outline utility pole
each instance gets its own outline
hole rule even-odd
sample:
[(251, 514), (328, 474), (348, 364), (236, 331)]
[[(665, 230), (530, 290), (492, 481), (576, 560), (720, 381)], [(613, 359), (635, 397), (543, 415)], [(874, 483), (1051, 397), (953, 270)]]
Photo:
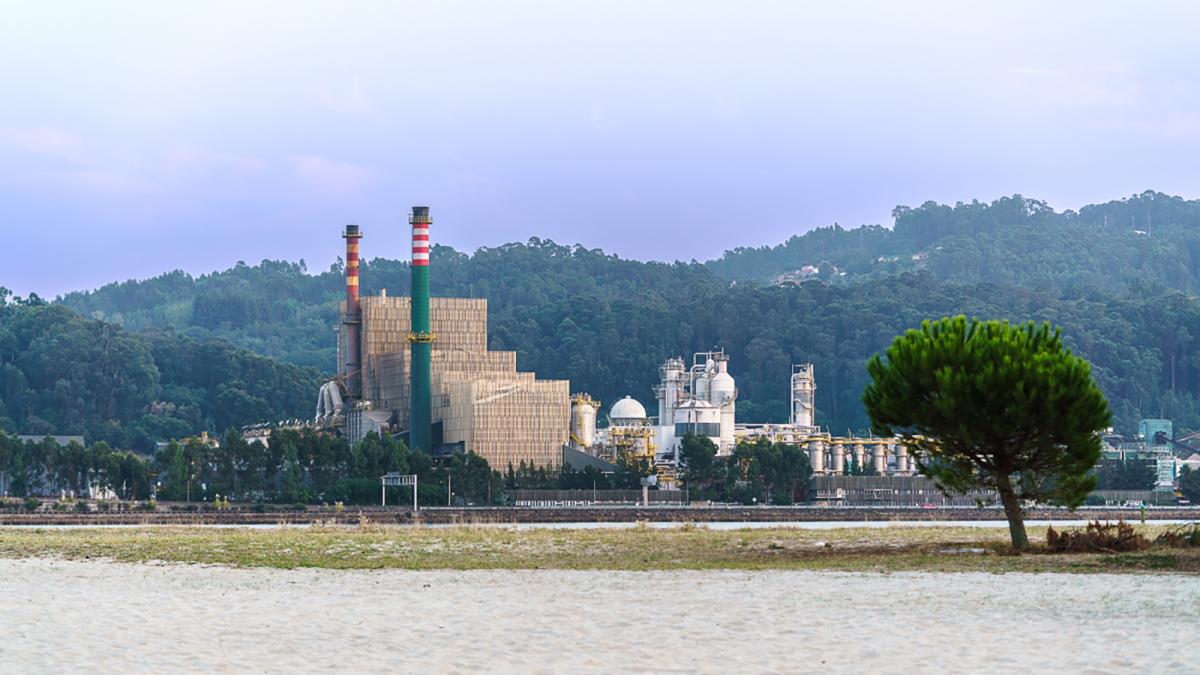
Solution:
[(447, 476), (447, 507), (451, 506), (451, 488), (452, 476), (448, 471)]

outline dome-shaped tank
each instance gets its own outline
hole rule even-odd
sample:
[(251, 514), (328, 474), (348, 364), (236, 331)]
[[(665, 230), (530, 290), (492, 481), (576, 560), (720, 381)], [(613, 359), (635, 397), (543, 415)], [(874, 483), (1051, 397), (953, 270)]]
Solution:
[(641, 403), (629, 396), (626, 396), (615, 403), (610, 410), (609, 414), (610, 424), (617, 426), (628, 426), (645, 424), (647, 417), (646, 411), (644, 407)]

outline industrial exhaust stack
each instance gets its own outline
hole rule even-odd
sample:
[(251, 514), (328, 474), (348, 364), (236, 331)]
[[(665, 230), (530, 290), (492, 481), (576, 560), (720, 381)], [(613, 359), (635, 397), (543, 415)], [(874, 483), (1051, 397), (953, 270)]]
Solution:
[(346, 341), (342, 371), (346, 389), (351, 399), (361, 399), (361, 343), (360, 339), (361, 313), (359, 298), (359, 241), (362, 237), (358, 225), (347, 225), (343, 236), (346, 242), (345, 270), (346, 276), (346, 297), (344, 318)]
[(430, 251), (429, 228), (431, 224), (428, 206), (413, 206), (410, 220), (412, 231), (411, 287), (411, 331), (409, 338), (411, 349), (411, 416), (410, 449), (432, 453), (431, 349), (434, 337), (430, 325), (429, 257)]

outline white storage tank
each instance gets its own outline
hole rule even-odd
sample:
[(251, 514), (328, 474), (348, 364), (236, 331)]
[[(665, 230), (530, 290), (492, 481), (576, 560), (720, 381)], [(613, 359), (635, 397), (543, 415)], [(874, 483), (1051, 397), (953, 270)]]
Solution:
[(721, 410), (710, 402), (702, 399), (689, 399), (677, 405), (674, 415), (674, 434), (677, 446), (686, 434), (691, 433), (709, 438), (719, 449), (721, 441)]
[(735, 441), (734, 435), (735, 427), (735, 403), (737, 392), (734, 379), (728, 372), (728, 359), (719, 357), (715, 362), (715, 373), (709, 378), (708, 385), (709, 401), (720, 409), (720, 430), (718, 448), (723, 455), (732, 452)]
[(595, 445), (597, 411), (600, 405), (598, 401), (593, 400), (588, 394), (576, 394), (571, 398), (570, 421), (570, 431), (572, 443), (580, 448), (586, 449), (591, 448)]

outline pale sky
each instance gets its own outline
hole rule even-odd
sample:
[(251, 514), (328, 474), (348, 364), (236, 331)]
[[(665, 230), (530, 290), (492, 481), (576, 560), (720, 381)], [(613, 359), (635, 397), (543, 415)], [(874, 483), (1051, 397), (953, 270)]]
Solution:
[(537, 236), (643, 259), (710, 259), (735, 246), (775, 243), (819, 225), (889, 224), (893, 206), (1025, 194), (1064, 210), (1153, 188), (1190, 198), (1200, 197), (1200, 4), (1184, 2), (667, 2), (639, 1), (317, 2), (73, 2), (0, 0), (0, 286), (46, 296), (179, 268), (200, 273), (265, 258), (306, 259), (311, 270), (324, 268), (340, 254), (343, 224), (363, 226), (363, 256), (406, 257), (408, 206), (431, 205), (434, 240), (466, 251)]

